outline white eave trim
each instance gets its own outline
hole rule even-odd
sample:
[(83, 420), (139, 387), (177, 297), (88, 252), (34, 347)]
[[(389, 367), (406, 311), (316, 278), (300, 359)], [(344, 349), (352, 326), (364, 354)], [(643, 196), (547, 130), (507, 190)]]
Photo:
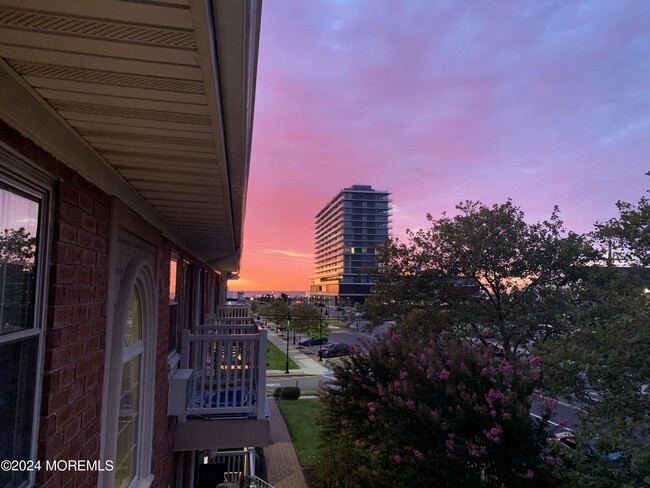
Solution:
[(213, 15), (212, 0), (190, 0), (190, 10), (194, 27), (200, 64), (202, 71), (210, 117), (212, 122), (213, 133), (216, 149), (220, 153), (219, 158), (222, 163), (219, 169), (223, 175), (223, 181), (227, 182), (225, 188), (226, 194), (224, 200), (230, 224), (230, 243), (235, 266), (238, 270), (239, 262), (235, 240), (235, 228), (232, 205), (231, 188), (226, 140), (224, 129), (224, 116), (221, 98), (216, 42), (216, 34)]
[(125, 181), (118, 172), (81, 138), (76, 136), (76, 132), (55, 111), (48, 109), (49, 105), (8, 66), (4, 60), (0, 59), (0, 115), (8, 124), (108, 194), (118, 198), (165, 234), (172, 240), (187, 249), (192, 249), (185, 240), (148, 202)]

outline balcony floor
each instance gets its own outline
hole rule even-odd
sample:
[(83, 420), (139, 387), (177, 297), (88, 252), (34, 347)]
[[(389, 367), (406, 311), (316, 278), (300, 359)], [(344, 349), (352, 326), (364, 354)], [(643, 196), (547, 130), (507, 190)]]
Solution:
[(266, 447), (269, 443), (269, 435), (270, 429), (268, 420), (246, 419), (217, 419), (213, 420), (189, 419), (185, 422), (176, 423), (174, 427), (174, 451), (192, 450), (225, 449), (247, 447)]

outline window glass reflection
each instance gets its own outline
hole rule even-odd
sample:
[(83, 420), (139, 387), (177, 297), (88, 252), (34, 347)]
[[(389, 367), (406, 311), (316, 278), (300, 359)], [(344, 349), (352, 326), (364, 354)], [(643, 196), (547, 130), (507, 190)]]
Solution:
[(37, 230), (40, 202), (0, 183), (0, 335), (34, 327), (34, 313), (36, 280)]

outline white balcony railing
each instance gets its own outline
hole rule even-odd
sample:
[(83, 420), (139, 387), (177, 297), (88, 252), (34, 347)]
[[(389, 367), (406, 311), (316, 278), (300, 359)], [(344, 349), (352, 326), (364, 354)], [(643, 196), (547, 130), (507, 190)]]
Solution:
[(184, 422), (188, 416), (209, 419), (239, 417), (265, 419), (266, 331), (259, 329), (250, 322), (250, 318), (247, 324), (227, 325), (211, 325), (199, 326), (194, 334), (185, 329), (182, 334), (181, 368), (194, 370), (188, 385), (187, 414), (178, 416), (179, 421)]
[(225, 334), (254, 334), (258, 332), (258, 326), (252, 323), (250, 319), (230, 318), (221, 318), (196, 326), (196, 332), (203, 334), (216, 334), (220, 335)]
[(214, 314), (208, 314), (204, 317), (207, 319), (206, 322), (209, 322), (214, 319), (229, 318), (238, 318), (247, 319), (250, 321), (252, 312), (250, 304), (236, 304), (232, 305), (222, 305), (218, 306)]

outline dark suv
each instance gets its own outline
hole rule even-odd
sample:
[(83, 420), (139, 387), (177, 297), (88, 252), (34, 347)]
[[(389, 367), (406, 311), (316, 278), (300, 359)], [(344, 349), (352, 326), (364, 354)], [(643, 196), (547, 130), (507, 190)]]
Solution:
[(299, 346), (311, 346), (325, 344), (328, 342), (328, 338), (329, 337), (325, 336), (321, 338), (304, 338), (299, 340), (298, 343)]
[(318, 351), (318, 355), (324, 358), (329, 358), (334, 357), (345, 356), (350, 355), (351, 351), (351, 346), (347, 344), (339, 343), (331, 343)]

